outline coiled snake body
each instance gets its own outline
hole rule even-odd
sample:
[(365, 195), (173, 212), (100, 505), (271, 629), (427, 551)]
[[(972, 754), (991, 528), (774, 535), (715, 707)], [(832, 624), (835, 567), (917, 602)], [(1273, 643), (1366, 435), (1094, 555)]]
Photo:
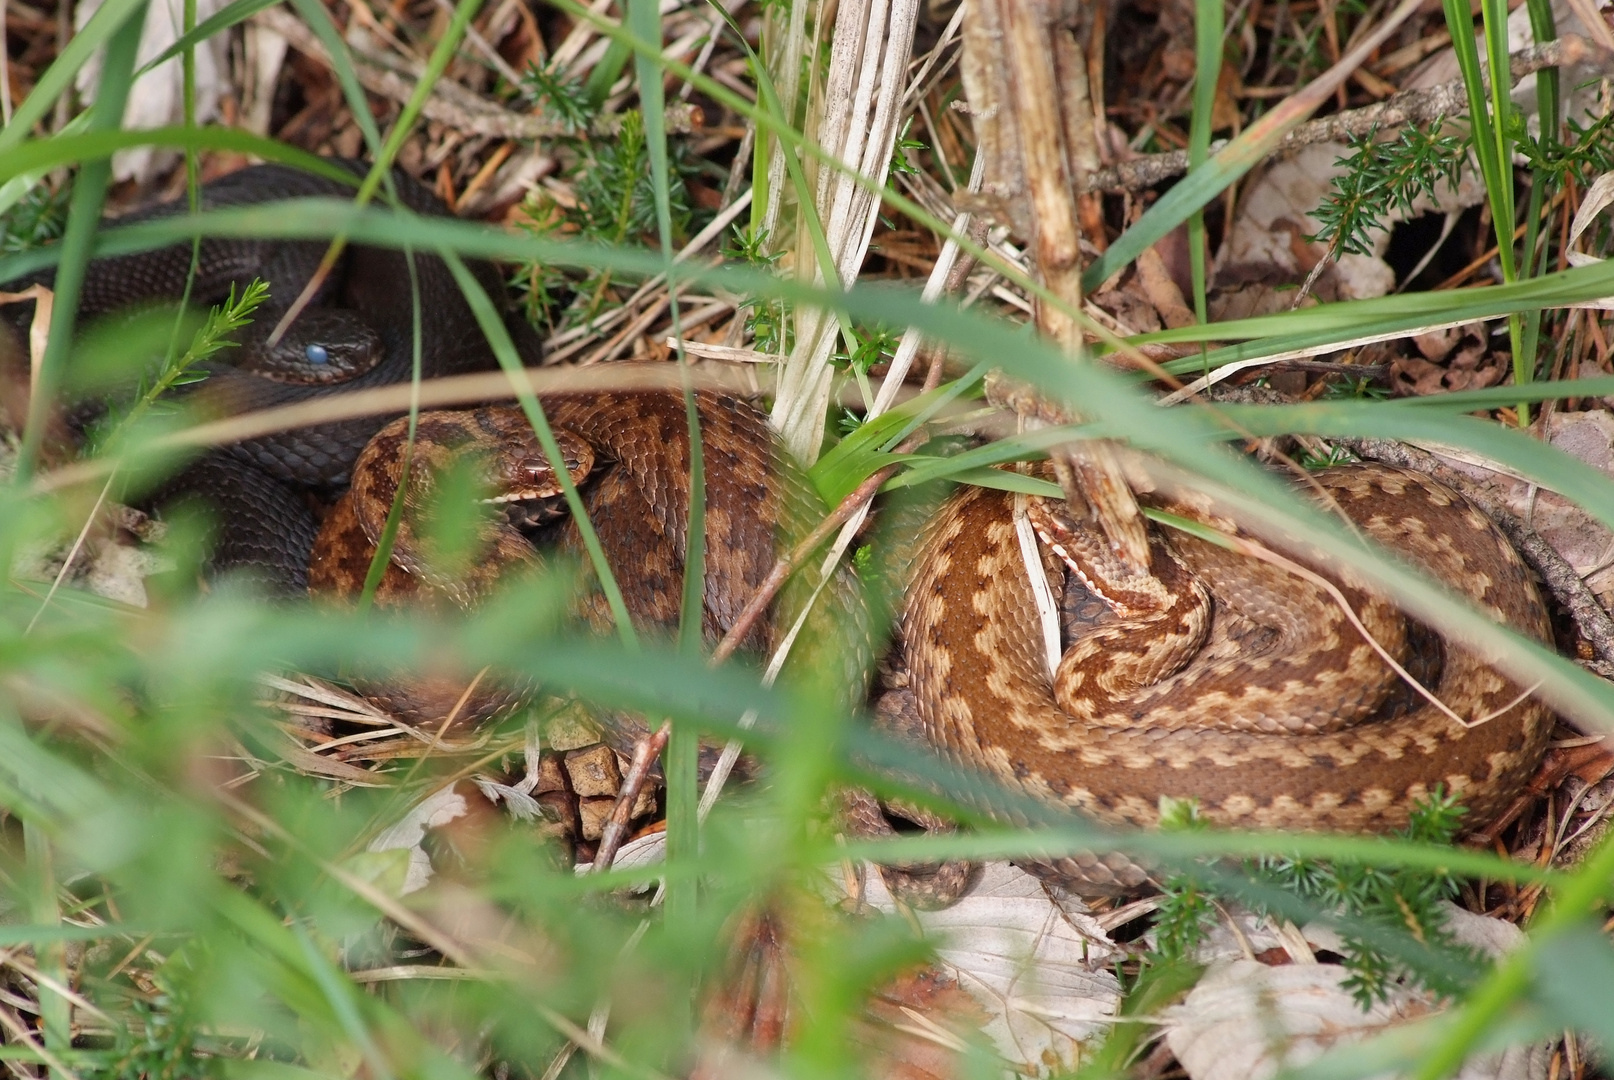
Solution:
[[(1035, 507), (1037, 528), (1079, 575), (1093, 576), (1120, 617), (1081, 632), (1052, 677), (1012, 514), (1013, 496), (970, 488), (948, 502), (927, 528), (906, 602), (903, 637), (911, 688), (925, 738), (960, 762), (985, 768), (1006, 783), (1113, 823), (1154, 824), (1162, 795), (1195, 800), (1203, 817), (1221, 825), (1380, 832), (1406, 825), (1411, 804), (1441, 785), (1464, 798), (1476, 826), (1506, 807), (1539, 762), (1551, 726), (1548, 712), (1467, 649), (1441, 641), (1369, 590), (1335, 576), (1341, 596), (1375, 639), (1465, 722), (1457, 722), (1410, 690), (1347, 620), (1334, 598), (1290, 574), (1185, 535), (1155, 542), (1153, 584), (1127, 579), (1104, 564), (1103, 548), (1054, 503)], [(674, 392), (556, 394), (542, 400), (636, 623), (667, 631), (676, 625), (687, 528), (689, 445), (682, 399)], [(1317, 484), (1362, 531), (1464, 592), (1490, 616), (1542, 641), (1548, 633), (1545, 609), (1522, 562), (1486, 518), (1453, 491), (1417, 474), (1371, 465), (1324, 471)], [(705, 635), (726, 633), (798, 523), (813, 514), (816, 500), (755, 409), (733, 399), (703, 392), (698, 398), (708, 483)], [(424, 491), (448, 460), (478, 454), (491, 501), (520, 505), (553, 495), (547, 465), (518, 408), (499, 406), (421, 416), (416, 461)], [(354, 489), (325, 524), (310, 573), (316, 593), (356, 594), (402, 471), (406, 428), (401, 420), (381, 432), (358, 461)], [(423, 592), (472, 608), (498, 578), (540, 558), (527, 540), (498, 515), (489, 520), (476, 553), (453, 577), (436, 576), (417, 547), (423, 495), (406, 491), (399, 540), (381, 595), (405, 600)], [(1068, 857), (1042, 867), (1087, 892), (1129, 891), (1147, 882), (1148, 871), (1122, 855)], [(465, 684), (430, 686), (418, 678), (375, 693), (389, 707), (423, 723), (447, 714)], [(488, 715), (520, 696), (494, 687), (461, 711), (462, 721)], [(842, 581), (829, 604), (842, 630), (862, 634)], [(813, 672), (860, 686), (862, 653), (846, 667)], [(584, 602), (586, 620), (603, 626), (605, 606), (597, 594)], [(772, 645), (778, 621), (753, 634), (753, 646)], [(563, 546), (579, 550), (575, 524), (565, 524)]]
[[(634, 623), (642, 633), (670, 634), (677, 628), (688, 538), (691, 454), (684, 398), (676, 391), (648, 389), (546, 394), (540, 399)], [(552, 500), (560, 489), (523, 413), (517, 406), (488, 406), (477, 410), (422, 413), (395, 548), (377, 597), (383, 603), (434, 602), (471, 610), (503, 579), (536, 565), (543, 556), (505, 515), (489, 515), (470, 557), (445, 574), (421, 541), (435, 479), (452, 463), (473, 461), (487, 501), (522, 518), (536, 500)], [(783, 551), (824, 513), (821, 502), (757, 408), (738, 398), (702, 390), (695, 394), (702, 438), (705, 485), (705, 561), (702, 636), (713, 642), (730, 630)], [(400, 419), (381, 431), (356, 462), (353, 486), (327, 520), (315, 544), (309, 584), (313, 594), (349, 598), (358, 593), (400, 480), (406, 455), (407, 423)], [(844, 574), (834, 578), (824, 603), (816, 607), (792, 665), (816, 678), (833, 678), (850, 698), (862, 686), (867, 634), (853, 580)], [(386, 679), (365, 685), (365, 693), (397, 715), (428, 725), (450, 714), (467, 680), (451, 678)], [(457, 721), (474, 723), (520, 700), (521, 689), (494, 685), (459, 708)], [(578, 614), (598, 631), (610, 627), (610, 614), (601, 593), (585, 594)], [(558, 509), (556, 546), (580, 558), (584, 549), (576, 523)], [(780, 619), (762, 620), (743, 643), (758, 652), (776, 644)], [(798, 611), (805, 599), (792, 585), (772, 608), (776, 612)], [(851, 651), (829, 658), (836, 630), (856, 642)]]
[[(1209, 642), (1179, 669), (1158, 661), (1159, 639), (1195, 635), (1193, 585), (1185, 585), (1151, 611), (1131, 610), (1073, 645), (1052, 677), (1014, 522), (1012, 495), (972, 488), (954, 497), (929, 527), (906, 608), (904, 631), (912, 691), (925, 736), (955, 760), (985, 769), (1010, 786), (1114, 824), (1154, 825), (1162, 796), (1196, 800), (1202, 817), (1225, 826), (1384, 832), (1406, 825), (1411, 804), (1441, 784), (1465, 800), (1470, 828), (1488, 822), (1516, 796), (1542, 757), (1551, 725), (1548, 711), (1471, 652), (1448, 641), (1423, 668), (1421, 679), (1465, 724), (1409, 693), (1327, 595), (1300, 580), (1181, 533), (1153, 553), (1162, 577), (1178, 576), (1178, 561), (1199, 576), (1211, 593)], [(1549, 640), (1545, 608), (1521, 560), (1488, 519), (1454, 491), (1417, 474), (1377, 465), (1328, 469), (1314, 477), (1359, 529), (1466, 595), (1489, 616), (1541, 641)], [(1088, 892), (1124, 892), (1144, 884), (1148, 872), (1122, 855), (1063, 858), (1044, 868)], [(1391, 652), (1426, 635), (1364, 589), (1344, 588), (1345, 595)], [(1080, 570), (1079, 546), (1097, 550), (1105, 543), (1078, 535), (1052, 535)], [(1038, 531), (1049, 535), (1062, 524), (1039, 521)]]

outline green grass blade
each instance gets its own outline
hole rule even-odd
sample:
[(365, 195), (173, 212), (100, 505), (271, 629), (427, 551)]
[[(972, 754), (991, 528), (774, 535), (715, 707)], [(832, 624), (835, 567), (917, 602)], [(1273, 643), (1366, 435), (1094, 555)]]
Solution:
[(1499, 257), (1505, 282), (1516, 280), (1517, 274), (1513, 235), (1516, 216), (1512, 167), (1513, 150), (1512, 123), (1514, 111), (1510, 94), (1511, 82), (1508, 47), (1508, 6), (1506, 0), (1480, 0), (1489, 73), (1490, 136), (1495, 142), (1495, 175), (1486, 177), (1492, 205)]
[(1599, 1040), (1604, 1045), (1614, 1044), (1614, 1011), (1608, 1007), (1607, 988), (1614, 985), (1614, 948), (1595, 922), (1583, 921), (1571, 925), (1544, 941), (1538, 949), (1533, 996), (1572, 1027)]
[(207, 19), (189, 29), (171, 45), (157, 56), (143, 65), (135, 74), (136, 79), (184, 52), (191, 50), (200, 43), (250, 18), (259, 12), (277, 4), (281, 0), (234, 0)]
[(891, 453), (896, 446), (970, 388), (978, 384), (985, 371), (980, 365), (974, 370), (861, 424), (822, 456), (807, 473), (827, 505), (836, 506), (865, 479), (886, 465), (902, 460), (904, 456)]
[(1178, 182), (1113, 243), (1082, 275), (1083, 292), (1095, 291), (1110, 276), (1135, 258), (1267, 157), (1286, 134), (1308, 118), (1322, 102), (1377, 46), (1418, 8), (1413, 0), (1403, 0), (1370, 35), (1304, 91), (1265, 114), (1200, 167)]
[[(60, 260), (54, 285), (55, 299), (46, 351), (36, 374), (23, 440), (16, 459), (16, 478), (29, 478), (41, 448), (46, 421), (61, 386), (75, 330), (79, 298), (111, 176), (110, 160), (98, 160), (82, 167), (71, 196), (68, 224), (60, 246)], [(115, 129), (121, 123), (142, 28), (142, 6), (122, 21), (108, 24), (116, 31), (110, 35), (95, 102), (90, 111), (89, 128), (94, 131)], [(14, 120), (13, 126), (0, 134), (0, 144), (12, 130), (22, 130)]]
[[(74, 184), (67, 227), (62, 243), (62, 262), (54, 282), (55, 298), (47, 347), (35, 380), (23, 440), (16, 459), (17, 478), (27, 478), (42, 446), (44, 430), (62, 384), (77, 320), (79, 297), (111, 174), (109, 160), (84, 166)], [(91, 130), (115, 128), (122, 121), (143, 24), (143, 6), (116, 25), (110, 37), (89, 122)], [(33, 921), (48, 924), (61, 921), (52, 840), (38, 824), (24, 822), (24, 844), (34, 890), (30, 911)], [(71, 1048), (72, 1011), (67, 999), (41, 985), (38, 996), (46, 1048), (58, 1053)], [(69, 986), (65, 944), (57, 941), (36, 949), (41, 973), (58, 985)]]
[(286, 164), (356, 188), (357, 182), (352, 173), (330, 163), (329, 159), (242, 130), (217, 127), (200, 128), (180, 126), (135, 130), (88, 130), (87, 117), (75, 133), (33, 140), (6, 152), (0, 160), (0, 182), (59, 168), (107, 158), (120, 150), (144, 146), (165, 147), (185, 151), (225, 151), (251, 155)]
[[(509, 374), (519, 402), (550, 461), (565, 460), (541, 406), (521, 375), (522, 363), (508, 332), (492, 301), (457, 253), (446, 247), (438, 251), (449, 266), (503, 370)], [(570, 512), (580, 532), (600, 586), (605, 595), (623, 645), (630, 650), (637, 647), (637, 635), (628, 614), (622, 595), (575, 484), (563, 468), (554, 471)]]
[(448, 25), (434, 46), (423, 73), (377, 154), (370, 173), (361, 185), (357, 199), (361, 204), (368, 201), (388, 173), (404, 141), (412, 132), (428, 97), (452, 60), (472, 20), (480, 9), (483, 0), (459, 0)]
[[(1557, 146), (1561, 120), (1560, 75), (1558, 68), (1546, 68), (1536, 73), (1538, 113), (1541, 137), (1545, 146)], [(1525, 0), (1534, 42), (1540, 46), (1556, 40), (1558, 36), (1550, 0)]]
[[(6, 214), (25, 197), (44, 175), (44, 169), (18, 173), (0, 183), (0, 215)], [(90, 115), (86, 112), (72, 119), (62, 129), (61, 134), (77, 134), (87, 130)], [(32, 145), (31, 141), (23, 146)]]
[[(683, 351), (677, 288), (669, 286), (669, 305), (678, 362), (684, 377), (684, 402), (689, 443), (689, 500), (679, 626), (679, 644), (686, 655), (697, 656), (701, 653), (705, 593), (706, 543), (706, 492), (703, 442), (699, 417)], [(668, 861), (695, 860), (699, 854), (698, 787), (699, 732), (686, 724), (673, 724), (665, 756)], [(640, 53), (634, 59), (650, 162), (661, 256), (666, 270), (672, 266), (674, 254), (670, 201), (670, 174), (666, 135), (664, 88), (659, 60)], [(659, 0), (628, 0), (628, 25), (639, 39), (660, 42), (663, 38)], [(675, 925), (687, 926), (694, 920), (697, 897), (693, 880), (669, 881), (666, 899), (667, 918)], [(613, 49), (621, 47), (625, 58), (629, 50), (613, 42)]]
[[(1440, 1039), (1430, 1048), (1414, 1075), (1419, 1080), (1440, 1080), (1456, 1071), (1470, 1051), (1514, 1003), (1525, 997), (1544, 948), (1558, 935), (1575, 931), (1581, 924), (1587, 910), (1608, 900), (1610, 879), (1614, 876), (1614, 837), (1606, 837), (1581, 863), (1567, 884), (1555, 893), (1552, 904), (1534, 927), (1525, 944), (1505, 957), (1458, 1010)], [(1550, 978), (1553, 973), (1543, 970), (1542, 975)]]
[(372, 158), (379, 157), (383, 143), (381, 135), (368, 104), (368, 98), (358, 80), (345, 40), (335, 26), (326, 8), (317, 0), (291, 0), (292, 5), (324, 47), (353, 118), (359, 127)]
[[(1195, 81), (1188, 147), (1190, 172), (1205, 164), (1211, 139), (1214, 108), (1223, 58), (1223, 40), (1225, 21), (1222, 0), (1195, 0)], [(1196, 209), (1188, 220), (1188, 240), (1193, 293), (1192, 299), (1197, 321), (1207, 323), (1205, 250), (1206, 242), (1202, 209)]]

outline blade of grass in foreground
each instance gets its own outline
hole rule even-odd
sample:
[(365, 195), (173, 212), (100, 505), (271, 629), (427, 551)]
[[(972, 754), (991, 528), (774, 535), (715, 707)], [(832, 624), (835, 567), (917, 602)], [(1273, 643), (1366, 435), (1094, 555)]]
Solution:
[[(689, 487), (684, 565), (678, 634), (682, 651), (693, 657), (701, 653), (705, 587), (706, 549), (705, 460), (700, 420), (684, 354), (678, 289), (669, 284), (668, 302), (677, 362), (684, 377), (683, 395), (689, 444)], [(699, 857), (699, 823), (697, 818), (699, 733), (687, 724), (673, 724), (664, 757), (668, 861), (680, 861)], [(673, 265), (674, 249), (670, 202), (670, 175), (661, 66), (654, 57), (635, 55), (635, 68), (647, 143), (663, 274)], [(628, 25), (639, 38), (657, 41), (663, 40), (660, 6), (657, 0), (628, 0)], [(688, 925), (695, 916), (697, 899), (693, 881), (669, 882), (666, 897), (667, 918), (677, 925)]]
[[(1195, 80), (1189, 139), (1189, 173), (1203, 166), (1208, 156), (1217, 91), (1223, 60), (1224, 9), (1221, 0), (1198, 0), (1195, 5)], [(1198, 323), (1208, 323), (1206, 300), (1206, 241), (1203, 212), (1201, 208), (1193, 211), (1188, 220), (1188, 238), (1194, 309)]]
[[(471, 222), (418, 218), (405, 224), (381, 208), (357, 208), (333, 200), (309, 199), (206, 212), (191, 219), (164, 220), (110, 229), (96, 244), (96, 256), (148, 249), (202, 235), (296, 238), (320, 238), (346, 231), (356, 240), (382, 247), (448, 248), (468, 257), (547, 262), (559, 266), (653, 275), (663, 269), (659, 256), (629, 248), (616, 249), (505, 232)], [(1414, 296), (1395, 296), (1325, 305), (1292, 313), (1159, 332), (1134, 339), (1140, 343), (1194, 342), (1229, 338), (1276, 339), (1298, 331), (1319, 334), (1319, 342), (1346, 337), (1365, 324), (1409, 327), (1427, 324), (1423, 316), (1432, 314), (1436, 321), (1484, 319), (1534, 307), (1557, 307), (1595, 301), (1614, 293), (1614, 261), (1569, 269), (1513, 284)], [(771, 297), (821, 303), (838, 296), (738, 266), (703, 267), (684, 262), (673, 266), (668, 277), (673, 285), (704, 284)], [(57, 262), (61, 255), (53, 248), (0, 258), (0, 277), (11, 278)], [(850, 296), (883, 287), (861, 283)], [(898, 319), (887, 317), (882, 325), (898, 325)], [(1187, 362), (1197, 369), (1198, 357)]]
[[(448, 264), (502, 367), (510, 375), (517, 398), (550, 461), (565, 460), (541, 405), (523, 380), (518, 377), (522, 364), (508, 331), (488, 295), (457, 254), (445, 249), (438, 252)], [(605, 595), (622, 644), (632, 652), (637, 646), (637, 637), (617, 583), (575, 484), (565, 469), (557, 469), (554, 474), (561, 486), (569, 511), (577, 525), (600, 585)]]
[[(70, 197), (69, 219), (60, 247), (60, 261), (54, 285), (55, 297), (47, 346), (34, 380), (27, 421), (14, 466), (17, 481), (29, 479), (41, 448), (46, 422), (60, 389), (75, 330), (79, 295), (90, 258), (112, 172), (109, 159), (89, 162), (81, 170)], [(121, 122), (143, 23), (136, 15), (144, 11), (140, 7), (121, 22), (110, 22), (110, 39), (88, 125), (91, 132), (116, 129)], [(12, 132), (26, 132), (19, 122), (21, 108), (10, 127), (0, 133), (0, 150), (4, 150)]]

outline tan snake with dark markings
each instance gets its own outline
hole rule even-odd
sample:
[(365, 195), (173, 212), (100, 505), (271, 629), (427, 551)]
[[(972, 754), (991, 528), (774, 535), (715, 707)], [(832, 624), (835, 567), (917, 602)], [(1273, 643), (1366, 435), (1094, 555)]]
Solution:
[[(926, 737), (954, 760), (983, 768), (1010, 786), (1114, 824), (1154, 825), (1162, 796), (1196, 800), (1202, 817), (1224, 826), (1382, 832), (1405, 826), (1411, 805), (1440, 784), (1465, 800), (1470, 828), (1489, 822), (1517, 795), (1541, 759), (1552, 723), (1547, 710), (1468, 650), (1448, 641), (1423, 658), (1421, 679), (1465, 724), (1408, 691), (1327, 594), (1297, 578), (1183, 533), (1155, 542), (1152, 564), (1165, 586), (1153, 600), (1134, 594), (1107, 598), (1119, 617), (1073, 644), (1052, 676), (1014, 521), (1012, 495), (972, 488), (955, 496), (929, 527), (907, 603), (904, 631), (912, 691)], [(1550, 639), (1546, 611), (1524, 564), (1489, 520), (1454, 491), (1416, 473), (1378, 465), (1328, 469), (1314, 477), (1359, 529), (1467, 596), (1491, 617), (1543, 642)], [(1051, 506), (1031, 519), (1081, 574), (1122, 591), (1141, 584), (1102, 566), (1105, 543)], [(1120, 854), (1063, 858), (1042, 868), (1089, 892), (1123, 892), (1145, 884), (1148, 872)], [(1346, 598), (1392, 654), (1429, 635), (1365, 590), (1341, 583)], [(1196, 576), (1215, 599), (1202, 618)], [(1162, 656), (1187, 640), (1186, 661)]]

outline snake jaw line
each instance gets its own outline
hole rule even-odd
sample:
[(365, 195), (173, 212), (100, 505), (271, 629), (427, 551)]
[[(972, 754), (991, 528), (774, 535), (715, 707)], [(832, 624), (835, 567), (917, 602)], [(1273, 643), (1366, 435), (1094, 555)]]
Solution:
[(485, 505), (500, 505), (518, 502), (534, 501), (553, 497), (560, 494), (560, 489), (557, 485), (548, 489), (540, 488), (501, 493), (496, 495), (483, 498), (477, 501)]

